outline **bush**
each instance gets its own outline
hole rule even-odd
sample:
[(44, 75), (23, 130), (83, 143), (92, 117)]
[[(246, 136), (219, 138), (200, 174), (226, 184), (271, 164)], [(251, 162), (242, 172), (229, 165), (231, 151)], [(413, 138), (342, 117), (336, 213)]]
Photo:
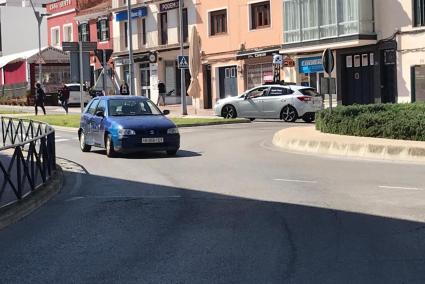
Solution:
[(365, 105), (341, 106), (334, 108), (332, 112), (328, 109), (319, 112), (316, 117), (316, 128), (322, 132), (327, 133), (356, 136), (384, 138), (408, 140), (425, 141), (425, 104), (421, 103), (414, 103), (410, 104), (387, 104)]

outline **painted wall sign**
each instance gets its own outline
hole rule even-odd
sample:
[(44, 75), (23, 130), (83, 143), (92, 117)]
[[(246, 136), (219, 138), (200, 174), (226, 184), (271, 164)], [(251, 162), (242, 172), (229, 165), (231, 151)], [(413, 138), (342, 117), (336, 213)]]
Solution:
[(70, 6), (72, 4), (71, 0), (62, 0), (64, 1), (55, 2), (51, 4), (49, 4), (49, 10), (53, 10), (62, 8), (68, 6)]
[(324, 71), (323, 66), (322, 59), (321, 55), (316, 57), (301, 58), (298, 60), (299, 66), (299, 72), (304, 74), (322, 72)]
[(160, 12), (165, 12), (171, 10), (180, 8), (179, 7), (179, 0), (174, 0), (176, 1), (172, 1), (163, 3), (160, 4)]

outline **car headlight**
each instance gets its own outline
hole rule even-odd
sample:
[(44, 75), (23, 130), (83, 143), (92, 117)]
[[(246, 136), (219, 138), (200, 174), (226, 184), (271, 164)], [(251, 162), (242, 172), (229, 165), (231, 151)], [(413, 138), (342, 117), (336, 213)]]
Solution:
[(178, 128), (171, 128), (167, 130), (167, 134), (179, 134), (179, 132)]
[(125, 136), (136, 135), (136, 132), (134, 130), (130, 129), (119, 129), (118, 132), (119, 136)]

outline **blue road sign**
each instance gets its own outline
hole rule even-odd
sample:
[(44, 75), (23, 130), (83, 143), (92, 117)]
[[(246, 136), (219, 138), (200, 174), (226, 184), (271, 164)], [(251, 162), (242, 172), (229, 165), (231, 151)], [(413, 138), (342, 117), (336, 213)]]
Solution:
[(178, 68), (181, 69), (188, 69), (189, 67), (189, 56), (178, 56), (177, 60), (178, 62)]

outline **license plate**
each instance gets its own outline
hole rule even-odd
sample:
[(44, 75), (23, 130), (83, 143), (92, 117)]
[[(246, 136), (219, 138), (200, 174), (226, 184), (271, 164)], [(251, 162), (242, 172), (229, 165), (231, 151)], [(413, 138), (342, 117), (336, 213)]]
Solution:
[(161, 138), (142, 138), (142, 143), (147, 144), (151, 144), (164, 143), (164, 138), (160, 137)]

